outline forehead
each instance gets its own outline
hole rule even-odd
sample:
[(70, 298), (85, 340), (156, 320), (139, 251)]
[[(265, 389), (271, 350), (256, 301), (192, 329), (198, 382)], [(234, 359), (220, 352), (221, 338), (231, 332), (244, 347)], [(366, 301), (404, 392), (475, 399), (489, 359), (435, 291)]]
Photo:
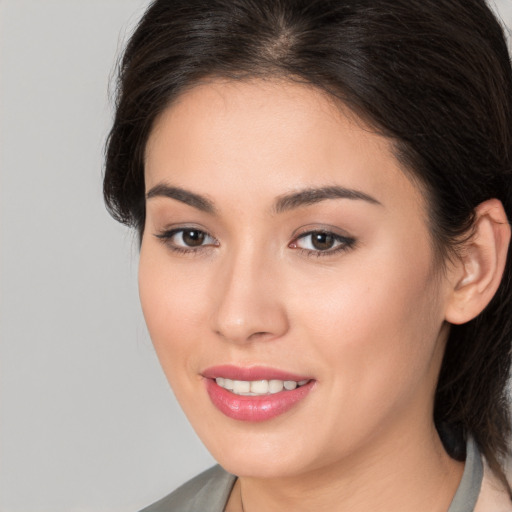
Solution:
[(248, 200), (264, 192), (273, 197), (302, 187), (339, 185), (349, 188), (361, 189), (368, 194), (383, 199), (400, 196), (416, 203), (422, 200), (421, 192), (410, 180), (393, 153), (393, 144), (386, 138), (377, 134), (349, 110), (322, 91), (311, 86), (280, 80), (234, 82), (223, 80), (214, 80), (197, 86), (182, 94), (156, 121), (146, 147), (146, 190), (164, 181), (193, 189), (205, 195), (228, 199), (230, 190), (236, 196), (247, 192)]

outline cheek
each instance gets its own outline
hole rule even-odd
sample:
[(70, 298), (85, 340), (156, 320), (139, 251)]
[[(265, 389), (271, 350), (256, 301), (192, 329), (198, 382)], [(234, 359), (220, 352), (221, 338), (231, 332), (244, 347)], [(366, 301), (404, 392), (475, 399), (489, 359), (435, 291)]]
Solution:
[(181, 372), (173, 372), (175, 368), (190, 368), (190, 357), (193, 352), (201, 349), (200, 344), (205, 341), (198, 331), (204, 324), (204, 292), (197, 274), (192, 274), (178, 267), (169, 265), (164, 251), (153, 251), (143, 246), (140, 254), (139, 273), (139, 293), (145, 320), (155, 349), (162, 366), (169, 380)]
[[(314, 287), (309, 286), (306, 293), (296, 299), (295, 310), (298, 325), (304, 330), (303, 337), (312, 340), (311, 347), (319, 358), (331, 364), (325, 366), (328, 380), (337, 383), (334, 387), (347, 395), (344, 399), (355, 404), (374, 404), (378, 407), (383, 396), (413, 393), (415, 386), (430, 383), (429, 374), (439, 332), (442, 325), (442, 313), (435, 298), (436, 288), (430, 274), (430, 263), (426, 255), (419, 262), (417, 254), (413, 264), (404, 264), (403, 253), (391, 249), (366, 263), (362, 257), (356, 264), (353, 258), (345, 271), (334, 274), (327, 279), (318, 280)], [(426, 247), (424, 255), (430, 254)]]

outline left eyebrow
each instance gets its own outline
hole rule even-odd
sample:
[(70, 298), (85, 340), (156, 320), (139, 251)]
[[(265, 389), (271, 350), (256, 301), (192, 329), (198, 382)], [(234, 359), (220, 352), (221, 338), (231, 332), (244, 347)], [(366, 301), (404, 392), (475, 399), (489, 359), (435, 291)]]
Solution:
[(374, 205), (383, 205), (378, 200), (363, 192), (338, 186), (328, 186), (319, 188), (308, 188), (295, 192), (281, 196), (275, 201), (273, 209), (275, 213), (281, 213), (304, 206), (311, 205), (329, 199), (339, 199), (362, 200)]

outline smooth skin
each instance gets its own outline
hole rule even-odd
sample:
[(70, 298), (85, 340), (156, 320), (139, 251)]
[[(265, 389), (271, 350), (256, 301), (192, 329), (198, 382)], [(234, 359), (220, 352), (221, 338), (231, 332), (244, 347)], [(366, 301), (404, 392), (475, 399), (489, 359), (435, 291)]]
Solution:
[[(147, 215), (140, 256), (139, 287), (145, 319), (164, 372), (190, 422), (210, 452), (226, 470), (239, 476), (226, 510), (247, 512), (284, 510), (446, 512), (460, 481), (464, 465), (451, 459), (444, 450), (433, 424), (433, 397), (450, 323), (464, 323), (479, 314), (496, 291), (503, 271), (510, 231), (500, 202), (492, 199), (479, 207), (475, 234), (463, 252), (442, 265), (434, 252), (424, 195), (396, 159), (391, 141), (375, 133), (350, 112), (313, 87), (280, 80), (235, 82), (213, 79), (187, 91), (162, 114), (156, 122), (146, 148)], [(256, 423), (227, 418), (210, 402), (202, 373), (208, 367), (226, 364), (248, 367), (265, 366), (315, 378), (315, 386), (306, 398), (278, 418)], [(334, 188), (352, 191), (350, 197), (324, 197)]]

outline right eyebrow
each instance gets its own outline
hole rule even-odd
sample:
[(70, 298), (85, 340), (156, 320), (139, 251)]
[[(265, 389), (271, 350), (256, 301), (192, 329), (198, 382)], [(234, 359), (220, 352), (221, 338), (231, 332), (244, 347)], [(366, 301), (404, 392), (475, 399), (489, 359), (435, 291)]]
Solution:
[(212, 202), (205, 197), (178, 187), (172, 186), (162, 183), (160, 183), (151, 188), (146, 194), (146, 199), (150, 199), (156, 197), (167, 197), (179, 201), (195, 208), (201, 211), (212, 214), (216, 214), (216, 209)]

